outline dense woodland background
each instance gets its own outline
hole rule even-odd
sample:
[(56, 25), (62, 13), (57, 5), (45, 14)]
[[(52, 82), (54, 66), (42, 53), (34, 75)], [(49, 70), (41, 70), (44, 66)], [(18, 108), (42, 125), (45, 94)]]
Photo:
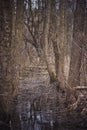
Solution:
[(19, 79), (20, 74), (24, 67), (30, 65), (41, 64), (43, 67), (44, 63), (47, 67), (50, 79), (50, 83), (58, 81), (58, 86), (63, 89), (67, 89), (67, 96), (69, 100), (71, 93), (75, 93), (75, 88), (78, 86), (87, 86), (87, 1), (85, 0), (0, 0), (0, 112), (10, 112), (10, 101), (17, 93), (17, 87)]

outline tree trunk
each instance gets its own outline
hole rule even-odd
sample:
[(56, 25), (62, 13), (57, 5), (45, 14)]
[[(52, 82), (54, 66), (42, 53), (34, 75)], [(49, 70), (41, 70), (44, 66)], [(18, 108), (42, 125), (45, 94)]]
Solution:
[(12, 41), (12, 9), (11, 5), (10, 0), (6, 1), (8, 0), (2, 0), (4, 1), (0, 1), (0, 41), (1, 39), (0, 44), (0, 118), (1, 116), (1, 112), (3, 115), (3, 112), (9, 113), (10, 109), (10, 105), (12, 96), (13, 83), (12, 78), (12, 57), (11, 53)]
[(81, 61), (80, 74), (80, 86), (87, 86), (87, 10), (86, 8), (85, 19), (84, 28), (83, 37), (83, 41), (82, 50)]
[(49, 0), (47, 2), (45, 16), (44, 24), (43, 28), (44, 26), (43, 31), (43, 48), (45, 63), (46, 63), (48, 72), (50, 77), (50, 81), (53, 81), (53, 76), (54, 78), (53, 73), (50, 66), (49, 61), (48, 50), (49, 52), (49, 34), (50, 24), (50, 20), (51, 6), (51, 1)]
[(51, 18), (51, 28), (50, 26), (51, 30), (51, 37), (53, 48), (54, 55), (55, 63), (55, 69), (56, 77), (56, 81), (58, 79), (58, 75), (59, 61), (59, 52), (57, 43), (58, 35), (57, 36), (58, 28), (58, 23), (57, 19), (58, 21), (57, 17), (59, 17), (55, 15), (57, 15), (56, 8), (56, 1), (54, 0), (55, 1), (51, 0), (51, 11), (52, 9)]
[(66, 45), (65, 57), (64, 64), (64, 69), (65, 77), (66, 85), (68, 88), (67, 84), (68, 86), (69, 71), (70, 69), (70, 65), (71, 51), (72, 44), (73, 32), (73, 9), (72, 9), (73, 8), (74, 4), (74, 0), (73, 1), (72, 6), (72, 8), (71, 7), (68, 7), (67, 10), (66, 17), (67, 23), (66, 27), (67, 25), (67, 31), (66, 36), (67, 40)]
[(66, 26), (67, 28), (66, 24), (67, 26), (66, 21), (66, 10), (67, 0), (62, 0), (60, 1), (59, 10), (60, 23), (59, 26), (59, 42), (58, 46), (59, 52), (59, 62), (58, 75), (58, 79), (60, 83), (61, 86), (64, 87), (65, 87), (66, 75), (65, 70), (65, 66), (66, 62), (65, 64), (66, 54), (65, 56), (66, 52), (66, 50), (67, 46), (66, 48), (67, 39), (66, 38), (67, 30)]
[(70, 65), (69, 80), (69, 86), (71, 87), (75, 87), (80, 85), (80, 76), (81, 60), (82, 53), (83, 39), (84, 24), (85, 18), (84, 20), (85, 16), (86, 2), (86, 0), (77, 0), (76, 7), (74, 14), (74, 21), (73, 36), (73, 41), (71, 51), (71, 60)]
[(15, 54), (16, 58), (15, 56), (16, 64), (16, 68), (18, 72), (18, 76), (20, 71), (21, 70), (24, 64), (24, 60), (25, 58), (23, 54), (24, 43), (23, 42), (23, 29), (24, 17), (23, 13), (24, 15), (24, 0), (19, 0), (21, 1), (17, 0), (17, 1), (16, 5), (17, 3), (16, 7), (17, 5), (16, 13), (16, 39), (15, 50)]

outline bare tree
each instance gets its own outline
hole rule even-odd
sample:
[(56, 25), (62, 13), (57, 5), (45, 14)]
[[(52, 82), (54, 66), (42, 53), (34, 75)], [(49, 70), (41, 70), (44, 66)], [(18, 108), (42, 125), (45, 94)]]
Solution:
[(67, 41), (67, 36), (66, 38), (67, 32), (67, 25), (66, 21), (67, 23), (66, 18), (67, 20), (66, 15), (67, 1), (68, 0), (62, 0), (60, 1), (59, 10), (59, 42), (58, 46), (59, 54), (59, 61), (58, 74), (58, 78), (61, 85), (62, 86), (64, 87), (65, 85), (65, 80), (66, 76), (65, 69), (65, 63), (66, 65), (65, 61), (66, 55), (65, 56), (66, 52), (67, 45), (66, 47)]
[(71, 57), (70, 68), (69, 79), (69, 83), (70, 87), (75, 87), (79, 85), (80, 85), (80, 76), (81, 60), (82, 50), (84, 43), (83, 45), (83, 40), (84, 26), (85, 16), (86, 2), (85, 0), (81, 1), (83, 0), (77, 0), (75, 12), (74, 10), (74, 22), (73, 37), (73, 41), (71, 51)]
[(2, 118), (6, 112), (7, 115), (10, 111), (10, 102), (11, 104), (10, 100), (12, 96), (12, 89), (13, 85), (12, 80), (12, 65), (11, 67), (12, 61), (11, 53), (12, 41), (12, 9), (10, 0), (7, 1), (6, 0), (0, 1), (0, 41), (1, 39), (0, 44), (0, 117), (2, 114)]
[(23, 39), (23, 30), (24, 26), (23, 28), (24, 20), (24, 0), (20, 0), (20, 1), (17, 0), (16, 5), (16, 15), (15, 28), (16, 34), (15, 32), (16, 40), (15, 50), (16, 62), (17, 62), (16, 67), (18, 68), (18, 72), (20, 67), (20, 70), (23, 66), (23, 61), (22, 63), (23, 59), (22, 51), (24, 46)]
[(87, 35), (87, 29), (86, 31), (87, 25), (87, 8), (85, 11), (85, 16), (84, 20), (85, 20), (84, 24), (84, 28), (83, 32), (82, 36), (83, 34), (82, 38), (83, 36), (82, 43), (82, 47), (81, 60), (80, 73), (80, 86), (87, 86), (87, 37), (86, 39)]

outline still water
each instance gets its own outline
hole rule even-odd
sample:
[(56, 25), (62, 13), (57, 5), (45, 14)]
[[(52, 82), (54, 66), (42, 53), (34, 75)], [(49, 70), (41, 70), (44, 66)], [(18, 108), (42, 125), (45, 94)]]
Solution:
[[(77, 126), (71, 125), (71, 119), (67, 116), (67, 112), (61, 111), (61, 108), (56, 105), (58, 104), (56, 104), (51, 101), (52, 103), (53, 104), (48, 104), (46, 101), (46, 105), (43, 101), (44, 100), (46, 99), (44, 97), (43, 100), (41, 100), (41, 101), (37, 98), (34, 99), (35, 94), (31, 96), (31, 95), (26, 98), (25, 99), (25, 95), (24, 93), (24, 97), (22, 93), (22, 97), (20, 96), (18, 97), (18, 101), (17, 101), (15, 106), (14, 109), (11, 122), (10, 121), (10, 125), (11, 129), (9, 130), (85, 130), (80, 127), (82, 126), (83, 128), (84, 124), (77, 124)], [(60, 105), (62, 108), (61, 104), (60, 102)], [(74, 120), (73, 118), (72, 121)], [(67, 122), (66, 124), (64, 123)], [(78, 122), (81, 123), (83, 122)]]
[[(87, 129), (84, 129), (78, 126), (76, 127), (74, 127), (74, 125), (69, 124), (69, 120), (67, 124), (67, 125), (62, 124), (60, 115), (58, 118), (58, 113), (52, 112), (52, 110), (48, 111), (49, 110), (45, 111), (32, 111), (34, 110), (26, 111), (25, 113), (25, 109), (24, 111), (21, 112), (23, 113), (17, 113), (17, 111), (14, 112), (13, 115), (12, 119), (9, 125), (7, 127), (6, 124), (3, 124), (0, 128), (0, 130), (87, 130)], [(65, 120), (65, 117), (64, 118)], [(66, 119), (67, 121), (67, 118)]]
[[(75, 118), (73, 119), (68, 118), (67, 112), (61, 111), (61, 108), (57, 106), (57, 102), (53, 104), (53, 102), (49, 104), (47, 102), (45, 103), (42, 101), (46, 99), (44, 97), (43, 100), (40, 101), (37, 97), (37, 99), (35, 98), (34, 100), (35, 93), (34, 96), (22, 94), (22, 95), (23, 96), (19, 95), (14, 102), (14, 107), (9, 125), (3, 123), (1, 127), (0, 125), (0, 130), (85, 130), (82, 127), (85, 125), (80, 123), (83, 123), (79, 121), (79, 124), (78, 122), (77, 126), (72, 125), (73, 121)], [(60, 105), (62, 108), (61, 104), (60, 102)], [(72, 124), (70, 121), (72, 120)], [(26, 98), (24, 97), (27, 96)], [(87, 130), (87, 128), (85, 129), (86, 130)]]
[(59, 92), (59, 93), (52, 87), (46, 87), (43, 85), (39, 84), (39, 85), (33, 82), (33, 84), (29, 82), (29, 78), (26, 82), (22, 81), (19, 87), (19, 92), (18, 96), (14, 99), (11, 118), (8, 125), (3, 123), (0, 126), (0, 130), (87, 130), (87, 127), (83, 129), (84, 125), (84, 119), (79, 120), (79, 122), (77, 122), (77, 126), (76, 124), (75, 126), (73, 122), (79, 118), (74, 116), (74, 118), (68, 116), (67, 114), (66, 107), (64, 104), (64, 103), (66, 99), (66, 95), (63, 93)]

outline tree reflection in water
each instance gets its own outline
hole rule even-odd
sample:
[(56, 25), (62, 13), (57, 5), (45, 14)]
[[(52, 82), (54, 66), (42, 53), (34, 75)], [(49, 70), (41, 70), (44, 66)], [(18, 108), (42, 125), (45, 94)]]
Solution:
[[(84, 129), (77, 128), (73, 128), (67, 125), (66, 128), (64, 125), (63, 127), (61, 123), (61, 119), (60, 115), (58, 118), (58, 113), (51, 110), (43, 111), (39, 111), (35, 110), (34, 106), (32, 105), (31, 104), (28, 110), (25, 106), (26, 105), (22, 106), (22, 111), (18, 113), (17, 112), (16, 110), (13, 114), (12, 122), (12, 126), (11, 130), (82, 130)], [(4, 130), (9, 130), (7, 129), (1, 129)], [(29, 103), (28, 104), (29, 106)]]

